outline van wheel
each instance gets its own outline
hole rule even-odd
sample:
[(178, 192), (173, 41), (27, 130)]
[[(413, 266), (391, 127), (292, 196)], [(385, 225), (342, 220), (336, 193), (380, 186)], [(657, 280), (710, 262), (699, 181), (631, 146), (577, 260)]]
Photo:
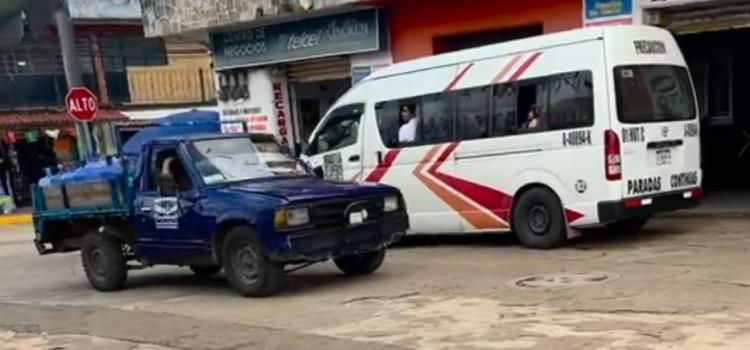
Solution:
[(241, 295), (251, 297), (262, 297), (269, 296), (279, 293), (283, 287), (284, 278), (283, 265), (272, 261), (266, 249), (255, 232), (250, 227), (238, 227), (231, 230), (224, 241), (222, 252), (222, 259), (227, 278), (231, 286)]
[(541, 187), (535, 187), (523, 193), (517, 202), (513, 210), (512, 221), (513, 230), (524, 245), (528, 247), (542, 249), (549, 249), (561, 246), (566, 242), (566, 224), (563, 215), (562, 207), (558, 198), (551, 190)]
[(221, 271), (221, 266), (205, 266), (194, 265), (190, 266), (190, 268), (193, 273), (198, 276), (211, 276), (215, 275)]
[(632, 218), (623, 220), (607, 225), (607, 229), (614, 233), (619, 234), (633, 234), (639, 232), (650, 220), (649, 216), (644, 218)]
[(123, 289), (126, 283), (127, 277), (127, 260), (123, 253), (123, 248), (122, 244), (113, 238), (101, 234), (97, 232), (93, 232), (86, 235), (84, 238), (81, 251), (82, 263), (85, 273), (89, 282), (92, 287), (100, 291), (114, 291)]
[(334, 259), (335, 265), (346, 275), (350, 276), (371, 274), (372, 273), (379, 269), (383, 262), (386, 254), (386, 248), (382, 248), (375, 251), (354, 255), (345, 255)]

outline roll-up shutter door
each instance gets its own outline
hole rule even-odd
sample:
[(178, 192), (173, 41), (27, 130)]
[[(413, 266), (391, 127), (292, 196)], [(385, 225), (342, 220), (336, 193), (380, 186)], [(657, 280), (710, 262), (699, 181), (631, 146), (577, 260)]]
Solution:
[(306, 82), (349, 78), (351, 74), (350, 61), (348, 56), (338, 56), (326, 58), (317, 59), (291, 63), (287, 65), (287, 72), (289, 80), (293, 82)]
[(710, 7), (677, 8), (673, 9), (668, 8), (660, 10), (655, 24), (666, 28), (677, 34), (685, 34), (725, 30), (750, 27), (750, 4), (744, 3), (739, 3), (727, 0), (727, 1), (716, 2)]

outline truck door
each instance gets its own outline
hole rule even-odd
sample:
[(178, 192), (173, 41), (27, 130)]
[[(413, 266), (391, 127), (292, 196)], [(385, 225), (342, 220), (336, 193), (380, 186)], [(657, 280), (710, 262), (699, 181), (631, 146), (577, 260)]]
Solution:
[[(153, 149), (149, 156), (147, 167), (148, 171), (144, 174), (145, 180), (142, 184), (143, 190), (138, 193), (134, 201), (134, 208), (139, 248), (146, 257), (153, 261), (173, 262), (192, 259), (206, 251), (207, 247), (204, 235), (204, 221), (196, 209), (198, 199), (196, 186), (186, 170), (184, 160), (180, 155), (176, 146), (167, 146)], [(163, 173), (168, 173), (174, 176), (177, 192), (176, 196), (166, 196), (159, 193), (158, 176)]]
[(310, 162), (313, 168), (321, 169), (325, 179), (355, 181), (361, 179), (362, 169), (362, 145), (360, 141), (362, 137), (361, 121), (364, 110), (364, 104), (353, 104), (340, 107), (332, 111), (315, 133), (309, 146)]

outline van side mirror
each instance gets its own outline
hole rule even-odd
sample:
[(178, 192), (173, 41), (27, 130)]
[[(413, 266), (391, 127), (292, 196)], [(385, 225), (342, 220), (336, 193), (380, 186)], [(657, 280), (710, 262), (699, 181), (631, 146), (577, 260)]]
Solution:
[(161, 174), (158, 178), (158, 195), (161, 197), (176, 197), (177, 195), (176, 182), (174, 178), (171, 174)]

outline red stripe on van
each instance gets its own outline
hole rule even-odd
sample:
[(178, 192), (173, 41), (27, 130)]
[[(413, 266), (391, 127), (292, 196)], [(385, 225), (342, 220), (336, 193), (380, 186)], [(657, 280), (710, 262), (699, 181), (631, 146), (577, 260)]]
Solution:
[(461, 71), (449, 84), (445, 89), (444, 91), (449, 91), (453, 90), (458, 83), (464, 76), (468, 71), (469, 69), (473, 67), (474, 63), (471, 63), (464, 67)]
[(515, 81), (523, 75), (534, 63), (542, 54), (542, 52), (536, 52), (529, 57), (519, 68), (508, 80), (509, 81)]
[(580, 219), (584, 217), (584, 214), (570, 209), (565, 209), (566, 221), (567, 219), (568, 224), (569, 224)]
[(516, 55), (507, 63), (506, 64), (497, 75), (493, 78), (492, 83), (493, 84), (500, 82), (502, 79), (506, 77), (516, 63), (521, 59), (521, 55)]
[[(456, 191), (462, 194), (478, 204), (485, 209), (493, 213), (500, 218), (507, 222), (512, 197), (502, 192), (484, 185), (465, 180), (460, 178), (443, 173), (438, 170), (444, 161), (454, 152), (459, 143), (452, 143), (438, 159), (438, 161), (427, 171), (433, 176)], [(495, 227), (507, 227), (506, 223), (498, 222)]]
[(367, 177), (364, 182), (380, 182), (394, 163), (400, 152), (400, 149), (395, 149), (387, 152), (384, 158), (382, 163), (377, 166)]

